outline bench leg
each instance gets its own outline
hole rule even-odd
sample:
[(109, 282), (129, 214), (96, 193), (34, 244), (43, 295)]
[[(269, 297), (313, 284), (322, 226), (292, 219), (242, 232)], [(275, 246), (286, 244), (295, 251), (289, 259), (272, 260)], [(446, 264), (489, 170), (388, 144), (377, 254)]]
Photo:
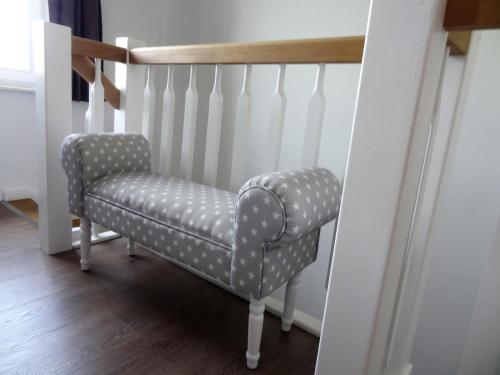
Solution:
[(281, 323), (281, 328), (283, 332), (289, 332), (293, 323), (294, 319), (294, 313), (298, 290), (301, 278), (301, 272), (299, 272), (291, 279), (287, 283), (285, 296), (284, 309), (282, 316)]
[(133, 239), (128, 239), (127, 252), (128, 250), (128, 256), (135, 256), (135, 241), (131, 240)]
[(249, 310), (250, 310), (249, 316), (248, 333), (248, 346), (246, 354), (247, 362), (247, 367), (250, 369), (256, 369), (260, 355), (259, 351), (262, 333), (264, 317), (264, 312), (265, 308), (264, 299), (256, 300), (258, 299), (251, 298)]
[(89, 219), (85, 218), (80, 218), (80, 254), (81, 258), (80, 263), (82, 271), (88, 271), (90, 268), (90, 259), (91, 237), (91, 223)]

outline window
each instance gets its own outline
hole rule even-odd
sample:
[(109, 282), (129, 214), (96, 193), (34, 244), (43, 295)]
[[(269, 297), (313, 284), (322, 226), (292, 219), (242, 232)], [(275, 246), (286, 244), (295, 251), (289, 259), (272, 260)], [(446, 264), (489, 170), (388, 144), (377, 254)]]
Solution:
[(34, 84), (34, 76), (32, 70), (32, 47), (31, 43), (32, 23), (34, 19), (43, 19), (45, 12), (45, 1), (39, 0), (0, 0), (0, 86), (7, 87), (32, 88)]

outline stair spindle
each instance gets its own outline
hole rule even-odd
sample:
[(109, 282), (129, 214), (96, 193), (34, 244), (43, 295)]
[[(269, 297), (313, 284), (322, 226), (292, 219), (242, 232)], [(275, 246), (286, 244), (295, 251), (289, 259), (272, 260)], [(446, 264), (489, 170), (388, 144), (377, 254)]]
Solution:
[(96, 58), (95, 65), (95, 76), (94, 83), (89, 85), (89, 104), (85, 116), (85, 133), (100, 133), (104, 131), (104, 91), (101, 79), (101, 60)]
[(142, 133), (144, 137), (148, 140), (153, 148), (154, 130), (154, 114), (155, 98), (156, 94), (152, 80), (152, 67), (148, 65), (147, 72), (147, 76), (146, 83), (144, 91), (144, 106), (142, 126)]
[(172, 172), (172, 160), (173, 138), (174, 122), (175, 100), (175, 93), (173, 88), (174, 76), (174, 65), (168, 65), (167, 81), (163, 97), (162, 121), (161, 136), (161, 142), (159, 166), (160, 172), (170, 175)]
[(245, 67), (242, 91), (238, 97), (237, 103), (234, 135), (230, 185), (231, 191), (238, 191), (246, 178), (247, 162), (248, 136), (251, 116), (251, 100), (250, 85), (252, 70), (252, 65), (248, 64)]
[(214, 86), (209, 99), (209, 105), (206, 143), (205, 160), (203, 182), (205, 185), (216, 186), (218, 166), (220, 140), (223, 109), (223, 97), (221, 85), (222, 79), (222, 65), (216, 64), (215, 71)]
[(324, 86), (325, 64), (318, 64), (315, 87), (310, 97), (306, 117), (306, 123), (303, 150), (301, 162), (302, 165), (313, 166), (317, 165), (317, 161), (320, 147), (322, 129), (324, 120), (325, 103)]
[(264, 172), (272, 172), (277, 170), (279, 166), (279, 161), (284, 123), (287, 99), (284, 90), (284, 86), (286, 70), (286, 64), (280, 64), (276, 89), (271, 98), (271, 107), (269, 121), (268, 132), (266, 142), (266, 146), (264, 149), (264, 154), (262, 170)]
[(197, 67), (196, 65), (191, 65), (189, 85), (185, 95), (185, 103), (184, 120), (183, 133), (181, 157), (181, 176), (188, 180), (192, 180), (192, 176), (194, 157), (194, 149), (196, 130), (198, 96), (198, 92), (196, 87)]

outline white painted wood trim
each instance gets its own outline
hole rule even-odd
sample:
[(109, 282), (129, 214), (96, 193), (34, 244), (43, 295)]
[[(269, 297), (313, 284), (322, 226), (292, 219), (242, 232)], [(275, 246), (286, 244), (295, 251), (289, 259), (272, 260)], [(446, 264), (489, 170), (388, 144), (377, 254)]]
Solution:
[[(480, 33), (474, 33), (471, 42), (470, 48), (465, 60), (465, 70), (455, 62), (453, 71), (447, 68), (445, 72), (445, 79), (455, 85), (447, 84), (447, 96), (440, 101), (440, 105), (436, 109), (436, 114), (433, 122), (435, 129), (430, 150), (428, 170), (423, 183), (423, 199), (421, 204), (419, 216), (415, 223), (414, 235), (411, 244), (411, 251), (412, 255), (406, 282), (407, 285), (402, 303), (403, 307), (400, 315), (404, 317), (399, 324), (394, 341), (395, 362), (398, 358), (401, 362), (409, 357), (412, 349), (423, 297), (426, 287), (426, 283), (433, 256), (428, 250), (428, 241), (432, 237), (436, 222), (440, 220), (440, 213), (435, 203), (442, 201), (446, 187), (441, 185), (448, 179), (454, 159), (456, 146), (460, 135), (463, 114), (468, 94), (477, 55)], [(390, 368), (397, 369), (402, 366), (389, 363)], [(459, 59), (457, 56), (451, 59)]]
[(216, 186), (217, 178), (219, 154), (219, 150), (221, 134), (223, 107), (222, 78), (222, 65), (217, 64), (215, 68), (215, 74), (213, 90), (210, 95), (209, 102), (206, 142), (205, 159), (203, 180), (203, 184), (211, 186)]
[(252, 65), (247, 64), (245, 67), (242, 89), (238, 97), (236, 110), (235, 127), (233, 143), (233, 148), (230, 183), (230, 190), (236, 192), (240, 189), (247, 176), (248, 136), (250, 126), (252, 102), (250, 88), (252, 72)]
[(194, 149), (196, 135), (197, 117), (198, 97), (198, 93), (196, 85), (197, 75), (197, 66), (191, 64), (189, 84), (185, 96), (185, 103), (184, 118), (181, 157), (181, 176), (189, 181), (191, 181), (193, 177)]
[[(120, 91), (120, 109), (114, 109), (114, 133), (128, 132), (142, 133), (142, 126), (144, 102), (144, 88), (146, 67), (143, 65), (115, 63), (115, 85)], [(146, 46), (144, 42), (126, 37), (120, 37), (116, 39), (116, 45), (128, 49), (142, 47)]]
[(286, 64), (279, 64), (278, 77), (275, 91), (272, 96), (267, 134), (266, 145), (263, 151), (264, 153), (262, 169), (262, 173), (272, 172), (278, 170), (279, 166), (279, 161), (281, 150), (282, 137), (284, 126), (287, 98), (284, 89), (286, 70)]
[(175, 93), (173, 88), (174, 80), (174, 65), (168, 65), (167, 81), (163, 97), (162, 120), (160, 153), (159, 168), (160, 172), (169, 175), (172, 173), (173, 137), (174, 126), (175, 104)]
[[(297, 326), (307, 332), (312, 334), (317, 337), (320, 337), (322, 322), (318, 319), (298, 309), (295, 308), (293, 325)], [(283, 313), (284, 309), (284, 303), (272, 297), (269, 296), (265, 298), (266, 304), (266, 310), (276, 316), (281, 317)]]
[(95, 79), (93, 84), (89, 84), (89, 101), (88, 108), (85, 115), (85, 133), (100, 133), (104, 131), (104, 90), (101, 78), (101, 60), (96, 58), (95, 65)]
[[(435, 55), (430, 52), (445, 35), (442, 26), (445, 0), (410, 1), (379, 0), (371, 3), (368, 31), (366, 39), (355, 117), (349, 152), (331, 274), (330, 278), (316, 370), (317, 375), (331, 374), (333, 370), (341, 374), (380, 374), (388, 329), (387, 315), (381, 313), (382, 308), (392, 307), (381, 304), (385, 281), (391, 257), (403, 248), (411, 226), (402, 225), (411, 222), (415, 196), (407, 200), (400, 200), (417, 187), (423, 158), (407, 165), (408, 160), (413, 158), (412, 151), (424, 148), (428, 138), (411, 138), (417, 126), (416, 117), (422, 85), (426, 65), (436, 65)], [(437, 61), (442, 58), (443, 45)]]
[(325, 103), (324, 86), (325, 64), (318, 64), (315, 87), (310, 97), (306, 117), (306, 124), (305, 131), (301, 164), (308, 166), (316, 166), (318, 157), (321, 139), (321, 135), (324, 121)]
[(38, 192), (34, 189), (30, 188), (10, 189), (2, 189), (0, 186), (0, 200), (5, 201), (17, 200), (24, 199), (31, 199), (38, 204)]
[(37, 20), (33, 25), (33, 45), (34, 67), (36, 79), (35, 111), (38, 169), (38, 196), (40, 248), (48, 254), (53, 254), (71, 249), (71, 217), (69, 213), (67, 201), (67, 182), (60, 160), (59, 151), (64, 138), (72, 132), (71, 75), (71, 30), (66, 27)]
[[(413, 243), (416, 229), (420, 225), (430, 223), (430, 218), (426, 215), (422, 215), (422, 207), (426, 205), (434, 205), (437, 192), (425, 188), (429, 176), (429, 167), (432, 160), (432, 151), (439, 123), (437, 114), (439, 110), (440, 96), (449, 49), (445, 49), (445, 38), (440, 38), (440, 44), (431, 54), (431, 59), (436, 60), (432, 53), (442, 53), (441, 62), (434, 64), (433, 69), (429, 70), (432, 65), (427, 66), (425, 79), (423, 83), (422, 92), (429, 93), (420, 99), (417, 121), (421, 124), (420, 131), (415, 131), (414, 139), (420, 136), (423, 145), (423, 139), (427, 139), (417, 189), (414, 193), (416, 197), (413, 207), (410, 229), (405, 240), (404, 247), (399, 256), (393, 256), (392, 260), (394, 271), (387, 279), (392, 285), (386, 289), (386, 295), (394, 293), (394, 299), (390, 298), (390, 302), (384, 303), (388, 310), (392, 302), (392, 307), (385, 347), (383, 363), (389, 373), (393, 371), (402, 371), (406, 365), (410, 353), (403, 354), (404, 343), (398, 341), (409, 339), (407, 330), (411, 312), (416, 308), (415, 292), (418, 282), (413, 280), (411, 275), (421, 275), (421, 268), (415, 269), (413, 260), (418, 255)], [(439, 180), (439, 176), (432, 176)], [(412, 155), (418, 155), (417, 151)]]
[(150, 144), (152, 151), (152, 155), (156, 155), (154, 148), (154, 142), (155, 108), (156, 92), (154, 88), (152, 66), (147, 66), (146, 84), (144, 90), (144, 108), (142, 120), (142, 132), (143, 136), (147, 139)]

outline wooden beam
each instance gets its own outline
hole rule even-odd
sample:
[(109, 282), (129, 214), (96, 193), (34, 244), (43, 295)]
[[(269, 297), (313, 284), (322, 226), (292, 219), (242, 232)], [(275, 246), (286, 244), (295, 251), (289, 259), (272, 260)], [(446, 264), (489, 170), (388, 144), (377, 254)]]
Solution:
[(447, 44), (450, 48), (450, 55), (466, 55), (468, 51), (472, 32), (470, 31), (454, 31), (448, 33), (448, 37)]
[(470, 30), (481, 29), (500, 28), (500, 0), (448, 0), (447, 3), (444, 24), (445, 29), (450, 30)]
[(288, 64), (303, 63), (360, 63), (362, 59), (364, 40), (363, 36), (277, 41), (237, 43), (210, 44), (175, 46), (152, 47), (136, 48), (130, 50), (130, 62), (135, 64), (271, 64), (284, 63)]
[(127, 62), (127, 49), (121, 48), (116, 46), (84, 38), (72, 36), (72, 55), (86, 56), (89, 57), (118, 62), (125, 63)]
[[(88, 57), (76, 55), (72, 55), (72, 64), (73, 70), (77, 72), (83, 79), (89, 83), (93, 83), (95, 80), (95, 65)], [(104, 95), (106, 99), (114, 109), (120, 109), (120, 92), (108, 78), (103, 74), (101, 76), (102, 83), (104, 90)]]

